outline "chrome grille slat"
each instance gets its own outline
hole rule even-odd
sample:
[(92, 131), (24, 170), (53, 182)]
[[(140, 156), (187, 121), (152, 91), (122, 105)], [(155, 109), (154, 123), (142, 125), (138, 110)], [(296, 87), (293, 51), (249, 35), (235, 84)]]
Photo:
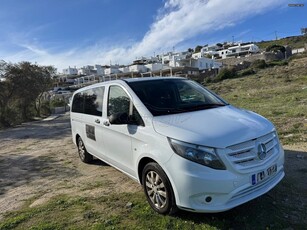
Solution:
[(240, 154), (246, 152), (247, 152), (253, 149), (254, 147), (254, 145), (252, 146), (241, 149), (239, 150), (241, 151), (236, 151), (230, 154), (235, 155)]
[[(232, 165), (238, 170), (244, 170), (254, 168), (263, 163), (269, 160), (274, 155), (279, 151), (275, 148), (278, 143), (277, 137), (275, 132), (270, 133), (265, 135), (258, 138), (254, 139), (238, 144), (227, 147), (228, 151), (227, 158)], [(266, 156), (264, 160), (260, 160), (257, 153), (258, 151), (258, 143), (263, 143), (266, 148)]]

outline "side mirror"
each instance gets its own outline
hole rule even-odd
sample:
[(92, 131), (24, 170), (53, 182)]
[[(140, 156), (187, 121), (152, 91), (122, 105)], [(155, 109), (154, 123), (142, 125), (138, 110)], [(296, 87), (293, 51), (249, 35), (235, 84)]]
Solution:
[(113, 114), (109, 117), (109, 121), (110, 123), (115, 125), (128, 124), (129, 122), (129, 117), (127, 113), (117, 113)]

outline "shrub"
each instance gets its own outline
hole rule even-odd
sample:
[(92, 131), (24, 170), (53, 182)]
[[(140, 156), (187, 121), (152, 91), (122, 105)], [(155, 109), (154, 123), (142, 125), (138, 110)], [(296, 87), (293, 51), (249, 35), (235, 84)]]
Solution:
[(49, 116), (51, 113), (50, 105), (49, 101), (44, 101), (41, 106), (40, 109), (40, 114), (43, 116)]
[(65, 100), (59, 99), (57, 98), (53, 100), (50, 102), (50, 107), (52, 108), (57, 107), (61, 107), (66, 105), (66, 104)]
[(215, 82), (217, 81), (221, 81), (227, 79), (235, 78), (237, 75), (235, 68), (224, 68), (220, 70), (218, 74), (214, 80)]
[(279, 51), (283, 53), (285, 53), (286, 49), (284, 46), (275, 44), (273, 45), (271, 45), (266, 48), (266, 52), (279, 52)]
[(257, 73), (252, 69), (250, 68), (243, 70), (238, 74), (241, 76), (245, 76)]
[(264, 61), (266, 60), (257, 59), (259, 60), (255, 60), (253, 63), (252, 61), (251, 68), (262, 69), (266, 68), (267, 66), (266, 62)]
[(276, 61), (272, 61), (268, 63), (268, 66), (272, 67), (273, 66), (281, 66), (288, 65), (288, 61), (282, 60), (274, 60)]

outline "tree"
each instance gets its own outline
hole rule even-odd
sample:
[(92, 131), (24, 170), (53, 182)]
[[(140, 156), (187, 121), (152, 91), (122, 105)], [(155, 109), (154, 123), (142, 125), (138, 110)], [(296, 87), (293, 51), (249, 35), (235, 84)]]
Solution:
[(50, 66), (42, 66), (41, 68), (41, 72), (42, 76), (39, 78), (38, 79), (38, 84), (40, 93), (39, 94), (36, 100), (35, 107), (36, 112), (36, 116), (38, 116), (38, 117), (42, 114), (40, 114), (43, 96), (46, 91), (51, 88), (52, 82), (52, 76), (54, 76), (56, 71), (56, 70), (54, 67)]
[[(18, 117), (20, 118), (20, 122), (25, 121), (29, 119), (34, 116), (34, 112), (36, 109), (36, 115), (40, 115), (40, 111), (41, 97), (44, 91), (48, 90), (51, 86), (52, 81), (51, 77), (55, 70), (53, 67), (47, 66), (40, 66), (26, 62), (22, 62), (17, 64), (6, 63), (1, 65), (0, 67), (2, 75), (6, 78), (6, 81), (2, 82), (0, 86), (1, 93), (0, 94), (0, 103), (1, 107), (0, 112), (0, 124), (5, 125), (15, 123)], [(17, 114), (15, 118), (9, 117), (9, 111), (13, 111)]]
[[(6, 127), (10, 125), (10, 123), (8, 119), (9, 115), (9, 103), (13, 95), (14, 90), (12, 85), (9, 81), (5, 80), (6, 81), (0, 81), (0, 125), (4, 126)], [(6, 62), (2, 61), (0, 64), (0, 73), (1, 77), (6, 77), (6, 73), (8, 65)]]
[(194, 53), (196, 53), (200, 52), (203, 47), (204, 46), (197, 45), (194, 50)]

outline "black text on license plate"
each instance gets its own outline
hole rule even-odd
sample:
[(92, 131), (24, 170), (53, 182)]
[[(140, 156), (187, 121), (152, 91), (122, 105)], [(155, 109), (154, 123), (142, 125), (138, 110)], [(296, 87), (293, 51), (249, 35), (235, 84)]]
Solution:
[(269, 177), (274, 174), (277, 170), (277, 165), (275, 165), (277, 164), (273, 165), (266, 170), (256, 173), (258, 174), (253, 174), (251, 179), (252, 183), (252, 185), (256, 185), (258, 183), (262, 181), (266, 178)]

